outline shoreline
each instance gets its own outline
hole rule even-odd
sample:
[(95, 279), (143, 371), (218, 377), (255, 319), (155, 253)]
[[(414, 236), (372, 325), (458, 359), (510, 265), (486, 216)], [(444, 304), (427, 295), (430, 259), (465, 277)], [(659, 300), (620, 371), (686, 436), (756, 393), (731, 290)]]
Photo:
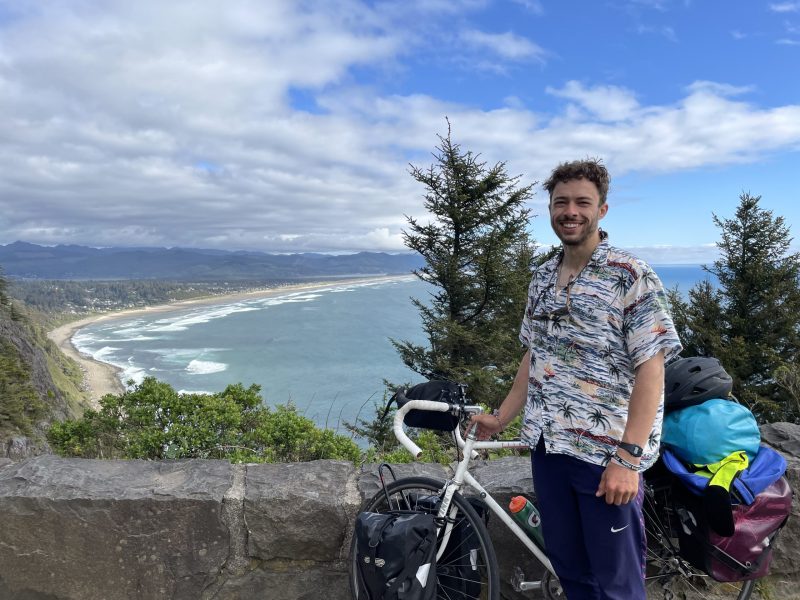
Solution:
[(303, 291), (319, 290), (337, 286), (399, 280), (410, 277), (410, 275), (390, 275), (363, 277), (356, 277), (331, 281), (291, 284), (245, 292), (236, 292), (214, 296), (208, 296), (156, 305), (97, 314), (67, 323), (48, 332), (47, 336), (61, 351), (79, 364), (84, 375), (83, 388), (90, 395), (90, 406), (94, 409), (99, 409), (99, 399), (108, 394), (120, 395), (125, 389), (118, 375), (123, 371), (112, 364), (100, 361), (80, 352), (73, 344), (72, 338), (80, 329), (96, 322), (116, 320), (146, 314), (156, 314), (170, 312), (199, 306), (222, 305), (233, 303), (243, 300), (267, 298)]

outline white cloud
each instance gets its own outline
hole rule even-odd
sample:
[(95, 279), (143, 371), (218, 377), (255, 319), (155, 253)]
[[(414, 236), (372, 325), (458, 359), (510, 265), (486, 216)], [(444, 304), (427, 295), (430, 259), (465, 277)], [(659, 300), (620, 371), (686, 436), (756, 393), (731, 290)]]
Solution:
[(665, 26), (661, 28), (661, 34), (670, 41), (677, 43), (678, 41), (677, 35), (672, 27)]
[(495, 34), (472, 29), (461, 32), (460, 39), (465, 43), (477, 49), (487, 50), (493, 54), (503, 59), (515, 61), (532, 61), (544, 63), (547, 55), (544, 49), (528, 39), (510, 32)]
[(791, 39), (787, 38), (782, 38), (777, 40), (776, 39), (776, 44), (782, 45), (799, 46), (800, 44), (800, 40)]
[[(652, 104), (628, 88), (567, 81), (545, 89), (558, 103), (547, 113), (526, 92), (506, 98), (502, 107), (489, 110), (421, 94), (388, 95), (354, 77), (354, 69), (376, 69), (383, 77), (402, 76), (403, 61), (418, 43), (429, 48), (417, 25), (448, 27), (454, 14), (482, 6), (478, 0), (395, 3), (368, 6), (356, 0), (319, 0), (300, 11), (291, 0), (229, 0), (224, 7), (205, 3), (107, 0), (82, 3), (31, 2), (13, 4), (20, 11), (0, 29), (0, 244), (23, 238), (31, 242), (188, 246), (292, 251), (401, 250), (405, 215), (421, 215), (423, 188), (408, 175), (408, 164), (429, 165), (437, 134), (446, 132), (445, 115), (453, 125), (453, 139), (490, 162), (505, 160), (511, 174), (525, 174), (522, 184), (545, 177), (556, 162), (586, 155), (605, 157), (615, 175), (633, 171), (662, 173), (756, 160), (766, 154), (800, 147), (800, 104), (763, 107), (741, 100), (749, 89), (720, 82), (695, 82), (673, 103)], [(489, 34), (472, 30), (474, 48), (517, 65), (542, 62), (543, 50), (515, 33)], [(292, 105), (298, 89), (310, 100), (304, 110)], [(440, 39), (455, 45), (458, 37)]]
[(503, 99), (503, 103), (509, 108), (514, 109), (524, 110), (525, 105), (522, 99), (516, 96), (508, 96)]
[(703, 80), (693, 82), (685, 88), (691, 93), (706, 93), (725, 97), (743, 95), (754, 91), (754, 86), (735, 86), (728, 84)]
[[(797, 147), (800, 143), (800, 105), (787, 106), (770, 109), (761, 109), (728, 97), (733, 88), (700, 82), (689, 87), (690, 95), (674, 105), (651, 106), (643, 107), (625, 122), (609, 124), (596, 123), (587, 118), (571, 119), (561, 125), (560, 130), (569, 131), (561, 145), (573, 145), (573, 154), (599, 154), (607, 157), (618, 171), (639, 170), (655, 172), (665, 172), (710, 165), (729, 164), (754, 160), (770, 148)], [(596, 92), (590, 91), (583, 101), (587, 104), (598, 102), (608, 94), (602, 87)]]
[(543, 15), (545, 11), (542, 2), (539, 0), (512, 0), (513, 3), (523, 6), (527, 11), (533, 14), (538, 15)]
[(667, 6), (670, 2), (670, 0), (627, 0), (627, 6), (630, 8), (637, 8), (639, 7), (648, 8), (664, 12), (667, 10)]
[(660, 26), (658, 27), (641, 25), (641, 24), (636, 27), (636, 31), (639, 35), (652, 34), (659, 35), (671, 42), (678, 43), (678, 38), (674, 28), (667, 26)]
[(576, 81), (569, 81), (563, 88), (559, 89), (548, 87), (547, 92), (552, 95), (568, 99), (576, 102), (594, 116), (603, 121), (614, 121), (625, 120), (636, 115), (639, 108), (635, 95), (630, 91), (616, 86), (597, 86), (589, 88)]
[(793, 12), (800, 12), (800, 2), (782, 2), (780, 3), (772, 3), (769, 5), (769, 9), (774, 12), (782, 13)]

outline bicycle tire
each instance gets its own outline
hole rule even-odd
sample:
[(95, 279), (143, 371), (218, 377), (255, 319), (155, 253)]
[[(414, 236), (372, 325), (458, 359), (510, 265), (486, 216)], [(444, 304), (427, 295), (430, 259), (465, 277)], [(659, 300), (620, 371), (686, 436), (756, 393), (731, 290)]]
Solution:
[(683, 573), (676, 571), (670, 575), (667, 584), (662, 586), (657, 580), (650, 580), (647, 589), (647, 599), (679, 600), (749, 600), (756, 586), (756, 580), (750, 580), (739, 582), (724, 583), (714, 581), (704, 573), (693, 570), (687, 573)]
[[(457, 509), (454, 526), (464, 520), (468, 526), (464, 529), (477, 539), (477, 547), (467, 558), (446, 548), (437, 563), (437, 600), (499, 600), (500, 595), (499, 572), (496, 555), (484, 522), (469, 502), (459, 493), (455, 493), (452, 500)], [(386, 485), (392, 507), (387, 509), (386, 496), (382, 489), (364, 504), (361, 511), (382, 512), (399, 508), (413, 510), (417, 508), (413, 504), (416, 499), (440, 495), (445, 485), (445, 481), (424, 477), (407, 477)], [(465, 569), (465, 565), (470, 571), (468, 586), (472, 588), (479, 588), (479, 592), (458, 590), (445, 586), (442, 581), (454, 581), (454, 572)], [(349, 578), (352, 597), (356, 600), (365, 600), (358, 595), (355, 542), (355, 535), (351, 545), (349, 565)]]

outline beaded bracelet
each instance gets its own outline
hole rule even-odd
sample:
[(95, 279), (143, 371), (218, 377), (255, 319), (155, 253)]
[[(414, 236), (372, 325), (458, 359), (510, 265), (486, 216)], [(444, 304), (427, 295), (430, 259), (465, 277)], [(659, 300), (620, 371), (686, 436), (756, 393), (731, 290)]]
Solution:
[(617, 454), (616, 454), (611, 457), (615, 462), (625, 468), (635, 472), (639, 472), (643, 471), (643, 466), (634, 464), (628, 461)]
[(502, 421), (499, 416), (499, 411), (495, 409), (491, 414), (491, 415), (495, 417), (498, 422), (500, 426), (500, 432), (504, 431), (504, 427)]

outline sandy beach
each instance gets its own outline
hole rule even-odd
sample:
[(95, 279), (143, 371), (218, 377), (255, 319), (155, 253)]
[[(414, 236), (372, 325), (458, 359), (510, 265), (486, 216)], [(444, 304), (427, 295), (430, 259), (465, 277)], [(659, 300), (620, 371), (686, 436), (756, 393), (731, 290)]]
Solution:
[(65, 354), (79, 363), (84, 374), (84, 387), (89, 393), (93, 407), (98, 407), (100, 398), (107, 394), (120, 394), (125, 390), (119, 378), (119, 370), (113, 365), (95, 360), (89, 356), (80, 353), (72, 343), (72, 338), (79, 329), (95, 322), (132, 317), (139, 315), (167, 312), (206, 305), (222, 305), (249, 299), (273, 297), (295, 292), (324, 289), (337, 286), (370, 282), (391, 281), (408, 278), (408, 275), (342, 279), (340, 280), (281, 286), (277, 287), (187, 300), (141, 308), (129, 309), (94, 315), (66, 324), (48, 332), (48, 336)]

